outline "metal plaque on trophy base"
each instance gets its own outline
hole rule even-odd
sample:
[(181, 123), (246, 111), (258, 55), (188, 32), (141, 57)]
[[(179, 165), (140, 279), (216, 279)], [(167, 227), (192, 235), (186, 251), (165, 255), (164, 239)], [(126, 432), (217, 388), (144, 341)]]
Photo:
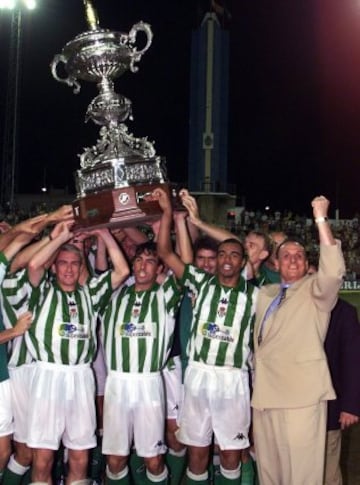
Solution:
[(115, 226), (130, 226), (145, 222), (149, 222), (158, 218), (161, 212), (157, 201), (151, 199), (151, 193), (155, 188), (160, 187), (166, 191), (171, 196), (169, 184), (153, 184), (124, 187), (125, 188), (105, 190), (98, 193), (88, 195), (73, 202), (73, 208), (76, 222), (75, 229), (90, 227)]
[[(98, 139), (95, 145), (85, 148), (80, 157), (80, 168), (75, 175), (77, 198), (73, 203), (76, 228), (103, 226), (122, 226), (149, 221), (159, 217), (161, 213), (158, 203), (150, 198), (150, 194), (156, 187), (162, 187), (172, 194), (167, 179), (164, 158), (156, 155), (154, 146), (146, 137), (136, 138), (130, 133), (125, 122), (128, 118), (132, 120), (132, 109), (130, 100), (114, 91), (114, 80), (128, 70), (135, 73), (138, 69), (136, 64), (151, 45), (152, 33), (150, 26), (143, 22), (136, 23), (127, 34), (100, 28), (97, 16), (90, 0), (83, 0), (85, 7), (89, 30), (80, 34), (64, 46), (61, 53), (55, 56), (51, 64), (51, 71), (55, 79), (74, 88), (74, 94), (80, 91), (80, 80), (85, 81), (96, 82), (99, 93), (91, 102), (87, 108), (86, 121), (90, 119), (96, 124), (101, 126)], [(139, 51), (136, 45), (137, 36), (140, 31), (145, 38), (145, 45)], [(68, 77), (59, 77), (57, 69), (61, 63)]]

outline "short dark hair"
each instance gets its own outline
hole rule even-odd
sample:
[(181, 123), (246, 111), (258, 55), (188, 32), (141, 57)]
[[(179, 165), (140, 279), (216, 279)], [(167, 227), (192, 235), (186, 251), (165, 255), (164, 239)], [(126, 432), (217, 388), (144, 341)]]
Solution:
[(308, 259), (308, 256), (305, 244), (300, 238), (294, 237), (288, 237), (281, 243), (280, 243), (276, 249), (276, 253), (275, 254), (277, 259), (278, 259), (280, 250), (282, 247), (288, 243), (293, 243), (298, 245), (302, 247), (304, 251), (305, 255), (305, 258)]
[(134, 258), (136, 258), (140, 256), (140, 255), (144, 253), (146, 254), (150, 254), (159, 259), (158, 255), (157, 246), (155, 242), (151, 241), (148, 241), (143, 243), (136, 246), (135, 254)]
[(195, 258), (199, 250), (208, 250), (212, 251), (216, 253), (218, 248), (218, 242), (213, 239), (213, 238), (206, 236), (202, 236), (196, 240), (193, 247), (194, 256)]
[(219, 252), (222, 245), (227, 244), (236, 244), (240, 247), (241, 251), (241, 255), (244, 260), (245, 256), (245, 250), (244, 246), (240, 240), (236, 238), (229, 238), (220, 242), (217, 249), (217, 252)]

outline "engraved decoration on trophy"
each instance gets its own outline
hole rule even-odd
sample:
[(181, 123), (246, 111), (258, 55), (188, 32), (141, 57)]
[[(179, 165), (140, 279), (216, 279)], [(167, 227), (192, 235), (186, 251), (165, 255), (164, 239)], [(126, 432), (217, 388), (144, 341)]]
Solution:
[[(114, 91), (114, 80), (129, 70), (134, 73), (138, 70), (137, 64), (152, 43), (152, 32), (149, 25), (141, 21), (133, 25), (128, 34), (100, 28), (98, 18), (90, 0), (83, 0), (89, 30), (78, 35), (63, 47), (61, 54), (56, 54), (51, 64), (51, 72), (55, 79), (72, 87), (75, 94), (81, 90), (80, 81), (96, 82), (99, 93), (88, 105), (85, 121), (91, 120), (96, 124), (101, 126), (96, 144), (90, 147), (86, 147), (80, 155), (80, 167), (75, 176), (77, 195), (77, 200), (72, 202), (77, 226), (122, 225), (151, 219), (161, 214), (157, 201), (152, 201), (149, 195), (158, 185), (169, 191), (164, 158), (156, 155), (153, 143), (145, 137), (137, 138), (130, 133), (125, 121), (132, 118), (132, 106), (130, 100)], [(145, 45), (141, 49), (137, 48), (139, 31), (146, 35)], [(62, 78), (58, 72), (58, 67), (61, 63), (67, 76)]]

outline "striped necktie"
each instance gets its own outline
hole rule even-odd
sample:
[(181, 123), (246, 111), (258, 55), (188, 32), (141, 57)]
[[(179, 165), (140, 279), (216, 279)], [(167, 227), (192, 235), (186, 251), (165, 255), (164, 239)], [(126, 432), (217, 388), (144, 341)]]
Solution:
[(262, 341), (263, 333), (265, 325), (266, 322), (269, 317), (281, 304), (285, 298), (286, 296), (286, 292), (289, 286), (289, 285), (285, 284), (281, 284), (279, 293), (277, 295), (271, 303), (267, 309), (261, 324), (259, 332), (258, 340), (258, 344), (260, 345)]

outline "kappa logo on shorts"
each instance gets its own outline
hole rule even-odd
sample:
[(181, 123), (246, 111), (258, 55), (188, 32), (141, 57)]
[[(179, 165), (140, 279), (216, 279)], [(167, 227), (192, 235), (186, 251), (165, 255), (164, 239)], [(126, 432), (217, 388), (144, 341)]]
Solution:
[(237, 435), (232, 439), (237, 440), (244, 440), (246, 439), (244, 435), (242, 434), (244, 433), (237, 433)]
[(164, 442), (162, 440), (158, 440), (158, 441), (155, 446), (155, 447), (159, 448), (163, 446), (164, 446)]

